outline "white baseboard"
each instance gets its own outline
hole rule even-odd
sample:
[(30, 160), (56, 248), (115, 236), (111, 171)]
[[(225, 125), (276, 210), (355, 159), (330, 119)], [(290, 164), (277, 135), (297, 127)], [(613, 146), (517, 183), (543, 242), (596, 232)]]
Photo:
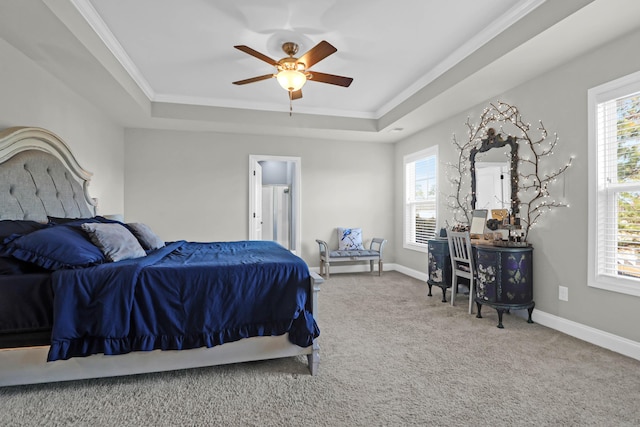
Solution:
[[(351, 273), (370, 272), (370, 266), (368, 262), (362, 262), (357, 264), (332, 264), (330, 268), (330, 274)], [(383, 264), (383, 271), (390, 271), (395, 270), (394, 264)], [(313, 267), (309, 270), (320, 274), (319, 267)], [(374, 272), (378, 271), (377, 261), (374, 266)]]
[(606, 332), (566, 319), (535, 309), (532, 315), (532, 320), (537, 323), (590, 343), (627, 356), (640, 361), (640, 343)]
[(389, 264), (389, 268), (393, 266), (393, 270), (397, 271), (406, 275), (425, 282), (428, 280), (428, 273), (415, 270), (396, 264)]
[[(535, 308), (531, 316), (534, 322), (590, 343), (635, 359), (640, 361), (640, 343), (566, 319), (541, 311)], [(389, 263), (383, 265), (383, 271), (396, 271), (419, 280), (426, 281), (428, 277), (426, 272), (419, 271), (408, 268), (401, 265)], [(331, 267), (331, 273), (352, 272), (360, 272), (369, 271), (369, 266), (368, 265), (355, 265)], [(525, 309), (513, 312), (518, 316), (526, 318), (528, 314)], [(318, 268), (310, 269), (317, 272)]]
[[(397, 271), (406, 275), (426, 282), (429, 276), (425, 273), (414, 270), (397, 264), (390, 263), (383, 265), (383, 271)], [(344, 265), (332, 265), (330, 268), (330, 274), (350, 273), (369, 272), (370, 270), (369, 264), (360, 263), (362, 264)], [(319, 274), (319, 267), (311, 267), (310, 271), (314, 272)], [(374, 272), (377, 272), (377, 263), (374, 268)]]

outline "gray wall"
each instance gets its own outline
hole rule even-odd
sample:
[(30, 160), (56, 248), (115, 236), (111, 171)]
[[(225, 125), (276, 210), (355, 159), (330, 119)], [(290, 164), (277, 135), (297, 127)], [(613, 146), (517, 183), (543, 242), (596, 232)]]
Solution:
[(124, 132), (121, 126), (116, 125), (92, 104), (43, 70), (30, 59), (0, 38), (0, 128), (19, 126), (28, 126), (41, 127), (54, 132), (67, 143), (83, 168), (94, 173), (89, 192), (92, 197), (98, 198), (98, 213), (114, 213), (123, 212), (124, 206)]
[[(200, 241), (241, 240), (248, 238), (248, 218), (249, 154), (301, 157), (301, 200), (302, 258), (311, 266), (318, 266), (318, 249), (315, 238), (333, 242), (337, 246), (336, 227), (362, 227), (365, 241), (379, 235), (393, 241), (394, 223), (392, 206), (394, 184), (393, 145), (355, 142), (318, 140), (269, 136), (235, 135), (207, 132), (162, 131), (137, 129), (130, 129), (125, 132), (126, 171), (125, 217), (127, 221), (142, 221), (148, 224), (165, 240), (183, 239)], [(391, 263), (395, 258), (391, 249), (385, 255), (385, 260)]]
[[(640, 32), (635, 32), (558, 68), (504, 94), (498, 94), (486, 103), (500, 100), (518, 106), (526, 121), (534, 125), (541, 119), (550, 133), (557, 132), (560, 138), (555, 154), (546, 164), (551, 167), (562, 166), (572, 154), (576, 157), (566, 176), (566, 195), (571, 207), (555, 210), (530, 231), (529, 241), (534, 245), (534, 298), (538, 310), (635, 341), (640, 341), (640, 298), (587, 287), (587, 213), (588, 207), (587, 184), (587, 89), (631, 73), (640, 69), (640, 56), (632, 54), (640, 43)], [(439, 143), (442, 162), (453, 161), (454, 147), (450, 144), (452, 132), (462, 138), (466, 137), (465, 120), (470, 116), (475, 123), (486, 104), (470, 107), (467, 112), (430, 128), (398, 144), (396, 151), (396, 187), (395, 211), (398, 218), (402, 211), (402, 177), (399, 172), (403, 155)], [(424, 269), (424, 255), (402, 249), (402, 242), (396, 239), (396, 262), (414, 269)], [(558, 301), (558, 285), (569, 287), (569, 302)], [(451, 218), (443, 200), (438, 211), (442, 218)], [(397, 220), (395, 227), (395, 236), (401, 236), (402, 224)], [(446, 178), (442, 167), (439, 177), (443, 184)], [(555, 194), (562, 194), (562, 187)]]

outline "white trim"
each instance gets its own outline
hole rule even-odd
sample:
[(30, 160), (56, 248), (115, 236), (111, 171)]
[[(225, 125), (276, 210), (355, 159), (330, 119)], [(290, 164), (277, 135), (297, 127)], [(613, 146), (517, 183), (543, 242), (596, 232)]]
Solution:
[[(249, 157), (249, 173), (252, 174), (252, 169), (254, 164), (260, 161), (268, 161), (291, 162), (295, 164), (295, 169), (293, 179), (293, 198), (298, 201), (293, 205), (295, 220), (296, 245), (294, 253), (301, 254), (302, 250), (302, 237), (301, 226), (302, 222), (301, 211), (302, 202), (301, 181), (301, 158), (288, 156), (260, 155), (255, 155), (251, 154)], [(255, 210), (255, 199), (254, 194), (255, 190), (249, 177), (249, 210), (248, 214), (249, 224), (249, 239), (252, 239), (251, 215)]]
[(598, 208), (598, 197), (599, 191), (598, 186), (600, 181), (598, 159), (598, 131), (597, 127), (598, 119), (597, 106), (604, 102), (625, 96), (640, 91), (640, 71), (639, 71), (589, 89), (587, 93), (588, 137), (588, 255), (587, 263), (588, 269), (588, 286), (634, 296), (640, 296), (640, 287), (637, 280), (633, 280), (622, 277), (615, 277), (599, 274), (597, 269), (598, 261), (598, 248), (597, 231), (599, 227)]
[(403, 199), (402, 236), (403, 248), (424, 253), (428, 252), (428, 245), (414, 242), (407, 242), (407, 228), (409, 224), (407, 222), (408, 209), (407, 194), (407, 164), (433, 156), (435, 157), (435, 173), (436, 187), (434, 207), (436, 214), (435, 232), (439, 229), (439, 216), (438, 212), (440, 180), (439, 173), (439, 146), (435, 145), (403, 156), (402, 172), (403, 180)]
[[(428, 278), (427, 274), (398, 264), (390, 263), (385, 263), (383, 266), (383, 272), (395, 271), (422, 281), (426, 282)], [(332, 263), (331, 268), (331, 274), (352, 273), (370, 273), (369, 264), (339, 265), (334, 266)], [(313, 267), (309, 270), (319, 274), (319, 267)]]
[[(535, 309), (532, 314), (532, 320), (540, 325), (553, 329), (594, 345), (598, 346), (635, 359), (640, 361), (640, 343), (566, 319)], [(428, 277), (427, 273), (409, 268), (399, 264), (389, 263), (384, 264), (384, 271), (395, 271), (424, 282), (425, 288)], [(337, 267), (334, 273), (368, 271), (364, 266), (351, 266), (349, 267)], [(517, 310), (512, 312), (517, 316), (526, 319), (528, 315), (527, 310)], [(318, 268), (313, 268), (312, 271), (317, 272)], [(335, 270), (332, 266), (332, 275)]]
[(385, 264), (385, 268), (388, 265), (390, 270), (394, 270), (413, 278), (424, 281), (426, 285), (428, 278), (428, 273), (412, 269), (398, 264)]
[[(522, 0), (494, 20), (486, 27), (463, 45), (454, 51), (428, 73), (391, 99), (375, 111), (358, 111), (297, 107), (300, 113), (378, 120), (477, 50), (542, 4), (547, 0)], [(282, 106), (268, 103), (255, 105), (248, 102), (240, 102), (228, 99), (203, 98), (156, 93), (147, 80), (123, 48), (89, 0), (70, 0), (73, 5), (80, 13), (148, 98), (151, 102), (164, 102), (191, 105), (191, 104), (232, 108), (243, 108), (270, 111), (280, 111)]]
[(640, 361), (640, 343), (572, 321), (535, 309), (532, 315), (532, 320), (537, 323), (587, 342), (595, 345), (635, 359)]
[[(406, 249), (415, 251), (419, 252), (428, 253), (428, 244), (424, 244), (414, 243), (403, 241), (403, 248)], [(437, 231), (438, 227), (436, 224), (436, 229)], [(405, 205), (405, 210), (406, 208), (406, 203)], [(405, 216), (406, 218), (406, 214), (405, 212)]]
[(374, 115), (377, 118), (381, 118), (417, 92), (422, 89), (479, 49), (492, 39), (504, 31), (510, 26), (531, 12), (547, 0), (528, 0), (520, 2), (515, 6), (502, 15), (497, 17), (494, 21), (460, 47), (454, 51), (446, 58), (435, 66), (431, 71), (424, 75), (394, 97), (377, 110)]
[(91, 3), (87, 0), (71, 0), (72, 3), (103, 42), (147, 97), (150, 101), (154, 101), (156, 97), (154, 90), (143, 75), (101, 17)]
[[(534, 322), (574, 337), (589, 343), (635, 359), (640, 361), (640, 342), (638, 342), (622, 337), (594, 328), (535, 309), (532, 314), (532, 319)], [(385, 264), (385, 270), (396, 271), (425, 282), (426, 287), (427, 274), (420, 271), (413, 270), (398, 264)], [(513, 311), (518, 316), (526, 319), (528, 315), (526, 310)]]
[[(231, 108), (273, 112), (288, 111), (289, 105), (281, 103), (250, 101), (233, 99), (175, 95), (171, 94), (156, 94), (152, 101), (159, 103), (163, 103), (187, 105), (193, 105), (209, 107)], [(308, 114), (332, 117), (344, 117), (356, 119), (371, 120), (377, 120), (373, 113), (365, 111), (344, 110), (335, 108), (314, 107), (310, 107), (302, 105), (294, 105), (294, 114)], [(282, 93), (283, 99), (288, 100), (287, 93), (276, 85), (278, 91)]]

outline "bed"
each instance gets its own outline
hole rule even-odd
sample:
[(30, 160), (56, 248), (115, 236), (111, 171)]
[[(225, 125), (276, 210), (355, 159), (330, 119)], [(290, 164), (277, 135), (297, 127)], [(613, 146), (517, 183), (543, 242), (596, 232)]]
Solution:
[(319, 364), (318, 326), (316, 322), (319, 287), (324, 279), (309, 270), (304, 261), (274, 242), (258, 241), (220, 242), (163, 242), (144, 224), (130, 224), (96, 215), (97, 201), (89, 196), (90, 173), (81, 168), (66, 144), (53, 133), (41, 128), (19, 127), (0, 131), (0, 386), (49, 382), (126, 375), (306, 355), (311, 375), (316, 374)]

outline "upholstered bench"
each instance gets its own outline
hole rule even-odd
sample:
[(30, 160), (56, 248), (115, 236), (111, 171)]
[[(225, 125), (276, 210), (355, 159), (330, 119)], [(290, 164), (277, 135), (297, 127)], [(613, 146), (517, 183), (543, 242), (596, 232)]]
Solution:
[(365, 249), (361, 244), (357, 245), (358, 249), (346, 249), (330, 250), (329, 246), (324, 240), (315, 239), (319, 246), (320, 256), (320, 275), (324, 275), (327, 280), (330, 275), (330, 267), (331, 263), (362, 261), (369, 261), (370, 265), (370, 272), (374, 272), (374, 262), (377, 261), (378, 265), (378, 275), (381, 276), (383, 269), (383, 248), (386, 240), (382, 238), (372, 238), (369, 249)]

